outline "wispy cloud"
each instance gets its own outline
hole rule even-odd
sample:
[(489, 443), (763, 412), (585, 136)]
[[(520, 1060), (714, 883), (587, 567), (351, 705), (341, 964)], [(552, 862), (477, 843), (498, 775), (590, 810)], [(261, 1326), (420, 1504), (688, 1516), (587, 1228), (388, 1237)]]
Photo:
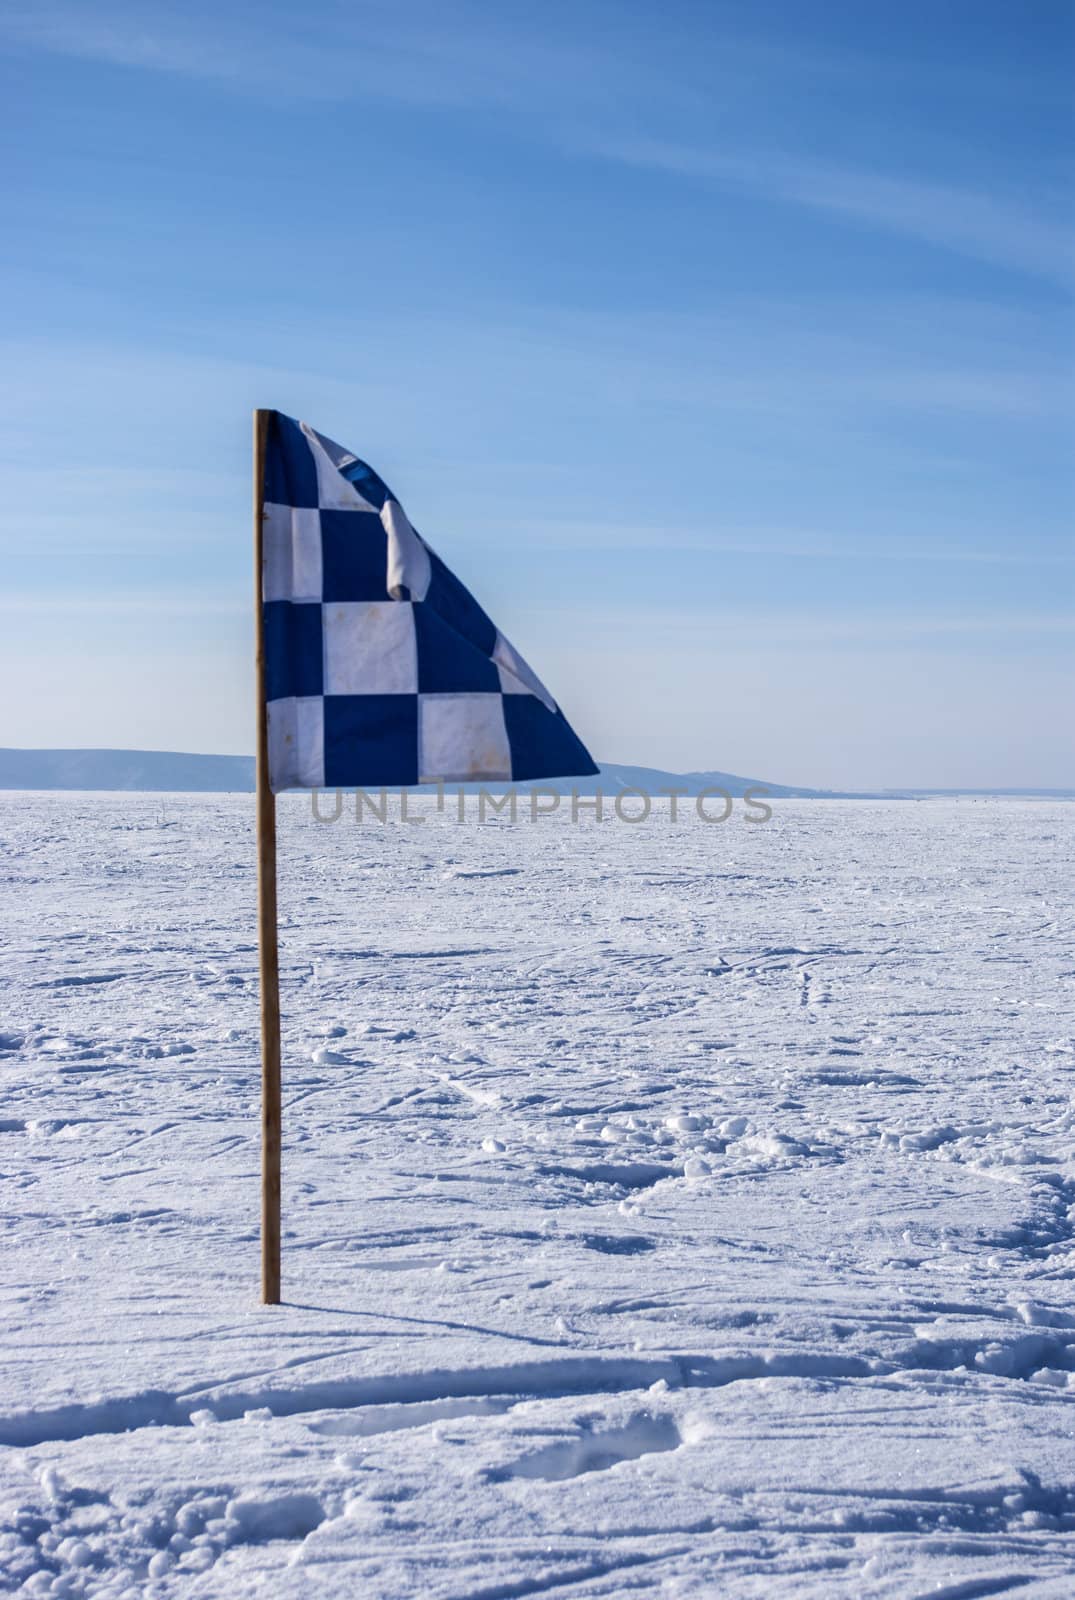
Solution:
[(163, 0), (103, 0), (91, 7), (66, 0), (37, 0), (34, 5), (13, 4), (0, 13), (0, 37), (22, 47), (118, 66), (206, 80), (246, 94), (270, 94), (278, 101), (363, 99), (438, 107), (502, 107), (516, 113), (535, 110), (550, 99), (596, 108), (625, 94), (626, 80), (641, 83), (642, 73), (592, 43), (565, 40), (555, 30), (490, 12), (487, 7), (456, 3), (449, 11), (432, 0), (414, 0), (404, 11), (392, 0), (355, 0), (343, 7), (317, 0), (293, 14), (277, 8), (267, 22), (256, 8), (236, 3), (225, 7), (194, 0), (180, 7)]
[[(829, 612), (793, 610), (738, 610), (725, 612), (628, 606), (586, 611), (586, 648), (639, 642), (668, 653), (700, 651), (712, 654), (740, 644), (777, 649), (792, 647), (813, 652), (835, 646), (856, 645), (867, 649), (900, 643), (960, 641), (994, 643), (1007, 639), (1055, 640), (1059, 644), (1075, 635), (1075, 612), (1027, 610), (907, 611)], [(532, 610), (535, 626), (561, 627), (573, 614), (561, 606), (555, 613)]]
[[(341, 12), (322, 3), (293, 26), (279, 13), (262, 29), (246, 7), (177, 6), (115, 0), (90, 7), (65, 0), (38, 0), (35, 5), (15, 4), (0, 12), (0, 38), (19, 46), (124, 67), (204, 79), (241, 94), (270, 95), (277, 100), (375, 100), (430, 108), (491, 110), (527, 125), (570, 155), (588, 155), (640, 169), (702, 181), (909, 239), (1041, 278), (1070, 282), (1075, 268), (1075, 234), (1062, 220), (1065, 202), (1044, 195), (1038, 207), (967, 185), (801, 158), (751, 146), (756, 123), (737, 101), (736, 85), (744, 73), (772, 85), (813, 80), (819, 71), (862, 70), (853, 56), (816, 59), (806, 50), (779, 53), (737, 35), (710, 49), (708, 78), (657, 38), (660, 70), (620, 43), (576, 28), (568, 38), (556, 29), (462, 4), (446, 10), (419, 0), (402, 12), (389, 0), (361, 0)], [(666, 136), (704, 118), (718, 105), (729, 132), (720, 147)], [(887, 64), (870, 62), (870, 70), (884, 72)]]
[[(240, 65), (229, 53), (213, 49), (213, 38), (187, 29), (177, 15), (169, 27), (151, 16), (138, 16), (119, 10), (88, 9), (47, 3), (31, 7), (9, 7), (0, 18), (0, 32), (9, 42), (52, 53), (128, 67), (183, 74), (228, 81), (240, 77)], [(247, 64), (247, 71), (257, 62), (259, 51), (256, 44)]]
[(960, 543), (943, 529), (931, 536), (882, 535), (865, 527), (858, 535), (832, 534), (822, 530), (770, 527), (707, 528), (699, 524), (685, 525), (672, 521), (646, 523), (548, 518), (512, 521), (506, 526), (525, 539), (550, 549), (629, 551), (684, 550), (702, 554), (748, 556), (763, 560), (776, 557), (809, 560), (871, 563), (875, 561), (1028, 566), (1074, 566), (1075, 554), (1069, 547), (1023, 537), (1013, 538), (1011, 528), (1004, 528), (1001, 544)]
[(988, 194), (957, 186), (790, 159), (778, 155), (733, 153), (647, 139), (601, 142), (595, 152), (610, 160), (641, 168), (706, 181), (763, 195), (773, 200), (841, 217), (852, 223), (896, 233), (969, 256), (1047, 278), (1069, 281), (1075, 267), (1075, 232), (1057, 220), (1040, 215)]
[(203, 586), (196, 588), (125, 589), (118, 591), (81, 589), (46, 593), (40, 590), (8, 590), (0, 595), (0, 615), (20, 618), (121, 619), (150, 622), (159, 618), (200, 619), (219, 617), (245, 619), (251, 609), (246, 597), (224, 588)]

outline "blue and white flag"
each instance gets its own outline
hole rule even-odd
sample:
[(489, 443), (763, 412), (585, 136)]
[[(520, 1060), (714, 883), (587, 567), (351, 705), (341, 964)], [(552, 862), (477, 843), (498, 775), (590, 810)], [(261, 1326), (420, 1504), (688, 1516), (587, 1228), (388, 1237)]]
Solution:
[(465, 588), (413, 528), (397, 499), (370, 467), (305, 424), (273, 411), (268, 418), (264, 483), (262, 588), (270, 786), (275, 793), (290, 788), (383, 787), (442, 781), (529, 781), (547, 777), (594, 774), (598, 769), (546, 689)]

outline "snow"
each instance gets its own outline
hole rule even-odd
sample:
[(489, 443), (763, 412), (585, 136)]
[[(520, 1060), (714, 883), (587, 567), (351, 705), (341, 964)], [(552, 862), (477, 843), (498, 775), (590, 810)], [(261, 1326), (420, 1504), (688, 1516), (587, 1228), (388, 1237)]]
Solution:
[(0, 796), (3, 892), (0, 1162), (0, 1590), (30, 1595), (505, 1600), (521, 1596), (946, 1597), (1071, 1595), (1075, 1562), (1075, 1191), (1070, 883), (1073, 812), (1061, 801), (778, 802), (772, 823), (707, 825), (657, 805), (647, 823), (469, 820), (411, 801), (422, 822), (316, 824), (301, 796), (281, 802), (282, 981), (285, 1040), (284, 1306), (258, 1307), (258, 1063), (251, 798), (174, 796), (133, 795)]

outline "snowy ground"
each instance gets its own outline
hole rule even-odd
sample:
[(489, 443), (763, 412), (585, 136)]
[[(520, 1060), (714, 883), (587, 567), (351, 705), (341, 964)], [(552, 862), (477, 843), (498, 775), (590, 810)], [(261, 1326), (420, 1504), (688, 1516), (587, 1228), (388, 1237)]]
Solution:
[(771, 824), (591, 823), (315, 825), (302, 797), (282, 803), (285, 1060), (285, 1307), (258, 1308), (256, 998), (250, 797), (7, 795), (0, 798), (3, 885), (0, 1150), (0, 1587), (28, 1594), (470, 1600), (639, 1596), (960, 1597), (1075, 1593), (1075, 1186), (1069, 897), (1075, 811), (1056, 802), (781, 803)]

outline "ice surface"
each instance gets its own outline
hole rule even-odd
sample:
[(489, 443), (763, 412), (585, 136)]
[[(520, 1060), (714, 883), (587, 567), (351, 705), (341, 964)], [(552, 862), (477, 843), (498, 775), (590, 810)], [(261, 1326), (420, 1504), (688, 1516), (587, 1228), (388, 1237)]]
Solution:
[(677, 822), (458, 822), (422, 800), (423, 823), (317, 825), (300, 796), (281, 802), (282, 975), (285, 1042), (284, 1307), (258, 1308), (257, 995), (250, 797), (9, 795), (0, 798), (3, 892), (0, 1330), (0, 1588), (29, 1595), (501, 1600), (524, 1596), (976, 1597), (1011, 1592), (1070, 1598), (1075, 1564), (1075, 1230), (1070, 807), (1057, 802), (780, 802), (771, 824)]

